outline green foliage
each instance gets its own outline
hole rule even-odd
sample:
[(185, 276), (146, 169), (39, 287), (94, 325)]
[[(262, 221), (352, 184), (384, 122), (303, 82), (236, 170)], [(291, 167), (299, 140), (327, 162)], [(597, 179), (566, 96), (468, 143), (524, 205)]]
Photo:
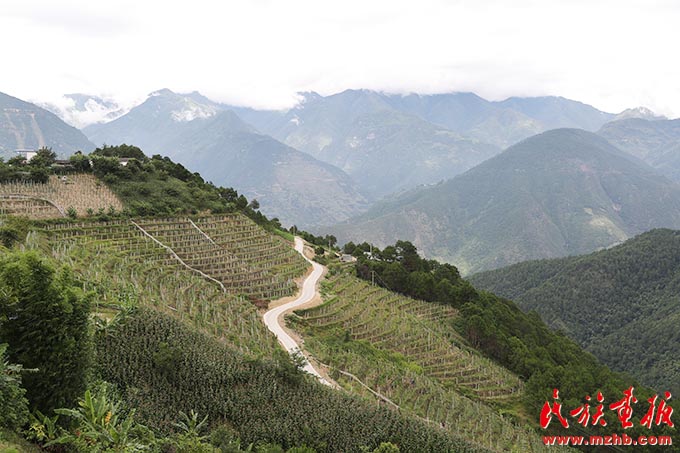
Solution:
[(45, 415), (37, 410), (30, 415), (30, 421), (29, 426), (24, 433), (27, 439), (42, 445), (55, 441), (61, 436), (61, 428), (58, 424), (59, 416), (58, 414), (52, 417)]
[(0, 453), (40, 453), (44, 451), (37, 446), (26, 441), (17, 433), (0, 428)]
[(103, 147), (97, 149), (90, 154), (93, 156), (97, 156), (121, 158), (130, 158), (142, 161), (146, 159), (146, 156), (140, 148), (130, 145), (122, 144), (117, 146), (108, 146), (104, 145)]
[(206, 438), (202, 433), (207, 427), (207, 415), (201, 419), (195, 411), (191, 410), (190, 414), (188, 415), (180, 411), (180, 421), (173, 425), (179, 429), (179, 433), (174, 439), (175, 448), (178, 453), (211, 453), (215, 451), (211, 445), (205, 442)]
[(79, 151), (69, 157), (69, 161), (73, 168), (77, 172), (90, 172), (91, 170), (90, 158), (86, 155), (84, 155)]
[(27, 219), (15, 217), (9, 217), (1, 221), (0, 228), (0, 242), (5, 248), (10, 248), (15, 244), (24, 240), (28, 231), (29, 223)]
[(87, 390), (83, 399), (79, 400), (77, 409), (70, 409), (64, 408), (54, 410), (57, 414), (65, 416), (72, 420), (71, 429), (55, 440), (45, 445), (70, 445), (78, 451), (89, 452), (118, 452), (131, 453), (146, 450), (156, 442), (153, 433), (144, 426), (135, 422), (134, 417), (135, 410), (130, 411), (127, 415), (123, 415), (119, 403), (111, 401), (103, 390), (99, 395), (92, 396), (91, 390)]
[(382, 442), (379, 447), (373, 450), (373, 453), (399, 453), (400, 451), (399, 447), (389, 442)]
[(8, 353), (10, 360), (29, 368), (37, 368), (38, 372), (27, 374), (23, 379), (30, 405), (47, 413), (54, 408), (71, 404), (83, 392), (89, 361), (89, 341), (88, 332), (89, 298), (83, 294), (66, 268), (56, 272), (53, 266), (33, 252), (16, 252), (4, 256), (0, 262), (0, 337), (9, 344)]
[(55, 163), (57, 155), (49, 148), (43, 147), (38, 150), (36, 155), (30, 160), (29, 165), (31, 167), (41, 167), (46, 168), (50, 166)]
[(24, 425), (28, 419), (28, 402), (25, 396), (26, 391), (21, 385), (21, 380), (22, 366), (9, 363), (6, 357), (7, 344), (0, 344), (0, 427), (12, 429), (16, 429)]
[(522, 263), (498, 270), (476, 275), (472, 280), (478, 285), (507, 297), (513, 297), (524, 310), (536, 310), (548, 325), (565, 333), (614, 369), (627, 372), (659, 390), (669, 390), (674, 394), (680, 392), (680, 338), (677, 327), (680, 317), (680, 232), (668, 230), (653, 230), (630, 240), (619, 246), (588, 255), (554, 260)]

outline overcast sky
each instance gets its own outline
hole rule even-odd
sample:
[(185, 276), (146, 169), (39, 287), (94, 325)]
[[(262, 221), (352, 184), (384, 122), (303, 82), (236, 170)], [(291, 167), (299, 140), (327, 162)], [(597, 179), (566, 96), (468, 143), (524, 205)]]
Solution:
[(642, 104), (672, 117), (680, 116), (680, 1), (579, 0), (539, 1), (337, 0), (149, 1), (105, 0), (1, 0), (0, 5), (0, 40), (1, 44), (0, 91), (25, 99), (48, 100), (67, 92), (106, 93), (130, 102), (164, 86), (180, 92), (197, 90), (218, 101), (260, 107), (283, 107), (295, 104), (295, 92), (313, 90), (327, 95), (349, 88), (365, 88), (394, 92), (435, 92), (472, 91), (488, 99), (499, 100), (511, 96), (560, 95), (588, 103), (613, 113)]

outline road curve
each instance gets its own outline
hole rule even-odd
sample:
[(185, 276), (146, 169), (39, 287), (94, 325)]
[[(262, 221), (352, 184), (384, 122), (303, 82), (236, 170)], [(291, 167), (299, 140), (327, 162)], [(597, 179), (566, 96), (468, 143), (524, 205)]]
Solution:
[[(282, 324), (283, 320), (282, 314), (301, 306), (313, 299), (316, 294), (316, 286), (322, 275), (323, 271), (323, 266), (308, 259), (304, 254), (304, 241), (300, 238), (295, 236), (295, 250), (299, 252), (313, 267), (312, 273), (304, 280), (301, 293), (295, 300), (272, 309), (266, 312), (263, 317), (265, 324), (268, 328), (274, 334), (285, 349), (291, 354), (297, 351), (301, 351), (298, 344), (295, 341), (285, 330)], [(317, 377), (320, 382), (326, 385), (331, 385), (327, 380), (323, 378), (319, 372), (307, 361), (304, 367), (305, 371)]]

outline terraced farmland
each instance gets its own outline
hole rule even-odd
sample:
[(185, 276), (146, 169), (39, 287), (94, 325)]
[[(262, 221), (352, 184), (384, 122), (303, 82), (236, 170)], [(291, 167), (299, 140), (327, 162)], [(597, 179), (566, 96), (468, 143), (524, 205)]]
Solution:
[(412, 299), (377, 287), (351, 276), (341, 273), (330, 277), (324, 285), (325, 303), (317, 307), (299, 311), (288, 319), (304, 333), (306, 348), (316, 357), (330, 366), (332, 376), (348, 390), (374, 398), (364, 386), (344, 373), (350, 373), (401, 408), (468, 438), (478, 439), (480, 444), (496, 450), (543, 451), (544, 447), (536, 435), (500, 416), (489, 404), (512, 413), (522, 392), (522, 383), (518, 377), (470, 349), (451, 326), (458, 312), (450, 307)]
[(0, 214), (23, 216), (35, 219), (42, 219), (60, 217), (64, 217), (68, 208), (74, 208), (79, 216), (84, 216), (89, 208), (95, 211), (113, 209), (119, 211), (123, 209), (123, 204), (105, 185), (89, 174), (73, 174), (63, 178), (55, 175), (50, 176), (48, 183), (20, 182), (0, 184)]
[[(86, 282), (86, 289), (96, 289), (101, 312), (111, 309), (117, 310), (126, 306), (147, 305), (190, 320), (203, 329), (238, 346), (244, 352), (259, 354), (272, 351), (276, 343), (262, 323), (252, 299), (272, 299), (291, 294), (294, 289), (293, 279), (306, 271), (306, 262), (281, 239), (270, 235), (249, 219), (239, 214), (215, 217), (202, 217), (199, 222), (213, 225), (214, 230), (233, 231), (234, 237), (258, 238), (250, 242), (235, 242), (230, 248), (217, 242), (193, 224), (191, 219), (181, 218), (132, 221), (85, 222), (48, 225), (41, 231), (33, 231), (27, 242), (36, 247), (47, 246), (58, 260), (71, 264)], [(239, 256), (261, 257), (248, 259)]]
[(448, 322), (456, 316), (456, 310), (450, 307), (408, 298), (352, 277), (340, 274), (329, 279), (326, 288), (327, 293), (332, 295), (324, 305), (299, 313), (307, 325), (319, 328), (340, 328), (356, 340), (365, 340), (377, 348), (399, 353), (444, 384), (486, 401), (498, 401), (519, 396), (522, 386), (520, 379), (501, 366), (471, 350)]

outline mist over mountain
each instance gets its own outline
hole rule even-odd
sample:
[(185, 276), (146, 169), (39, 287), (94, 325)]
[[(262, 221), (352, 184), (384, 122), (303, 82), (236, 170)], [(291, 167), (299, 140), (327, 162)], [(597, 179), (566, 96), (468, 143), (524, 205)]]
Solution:
[(90, 126), (84, 130), (98, 145), (107, 144), (133, 143), (148, 152), (168, 156), (217, 184), (233, 186), (252, 199), (257, 199), (266, 215), (277, 217), (287, 224), (297, 223), (302, 226), (343, 220), (364, 210), (366, 201), (356, 188), (352, 180), (340, 170), (258, 132), (231, 111), (197, 93), (177, 94), (169, 90), (161, 90), (154, 93), (142, 104), (116, 120), (108, 123)]
[(615, 121), (605, 124), (597, 133), (622, 150), (642, 160), (672, 180), (680, 181), (680, 119), (671, 120), (659, 119), (628, 118), (623, 120)]
[(15, 151), (19, 149), (35, 150), (44, 146), (49, 147), (61, 157), (65, 157), (79, 150), (90, 152), (94, 147), (84, 134), (77, 129), (65, 123), (58, 117), (52, 113), (35, 105), (0, 92), (0, 156), (6, 159), (17, 156)]
[(512, 97), (496, 104), (522, 113), (539, 122), (544, 130), (560, 128), (578, 128), (590, 131), (595, 131), (605, 123), (613, 118), (613, 114), (601, 111), (584, 103), (556, 96), (546, 96), (542, 97)]
[(655, 227), (680, 227), (680, 188), (594, 134), (577, 129), (559, 129), (546, 132), (525, 140), (463, 174), (443, 183), (419, 189), (376, 205), (366, 213), (331, 229), (341, 241), (368, 241), (383, 246), (400, 239), (413, 241), (426, 256), (441, 259), (456, 265), (465, 273), (500, 267), (520, 261), (585, 253), (622, 242), (634, 235)]
[(89, 125), (111, 121), (125, 114), (129, 110), (111, 98), (79, 93), (66, 94), (57, 100), (37, 103), (42, 107), (50, 111), (58, 116), (68, 124), (80, 129)]

